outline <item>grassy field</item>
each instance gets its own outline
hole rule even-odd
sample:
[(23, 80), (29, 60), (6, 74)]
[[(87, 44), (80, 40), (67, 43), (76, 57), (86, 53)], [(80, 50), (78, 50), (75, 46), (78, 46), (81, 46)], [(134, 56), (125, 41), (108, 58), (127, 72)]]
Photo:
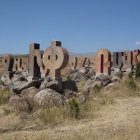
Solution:
[[(5, 102), (1, 102), (0, 109), (0, 140), (46, 140), (44, 139), (51, 140), (60, 140), (58, 139), (67, 140), (139, 140), (140, 138), (140, 97), (139, 82), (134, 81), (135, 86), (131, 86), (130, 81), (122, 81), (121, 83), (117, 83), (112, 87), (101, 89), (93, 89), (90, 93), (90, 95), (86, 102), (82, 104), (78, 103), (78, 105), (80, 112), (76, 118), (71, 115), (64, 107), (56, 108), (45, 109), (41, 108), (37, 109), (33, 109), (33, 111), (29, 113), (23, 111), (17, 112), (10, 112), (6, 111), (7, 101), (5, 98), (9, 98), (7, 91), (1, 91), (0, 94), (0, 100), (5, 99)], [(4, 96), (3, 92), (7, 95)]]

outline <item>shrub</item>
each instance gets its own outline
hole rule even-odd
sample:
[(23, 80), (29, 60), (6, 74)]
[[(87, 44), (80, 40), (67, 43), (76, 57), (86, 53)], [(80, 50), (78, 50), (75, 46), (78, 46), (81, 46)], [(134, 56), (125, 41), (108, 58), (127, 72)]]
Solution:
[(2, 89), (4, 90), (0, 90), (0, 104), (5, 104), (9, 101), (10, 95), (10, 93), (8, 89)]
[(67, 78), (67, 81), (71, 81), (71, 77), (69, 75), (65, 78)]
[(79, 117), (80, 109), (79, 110), (79, 105), (75, 99), (73, 98), (69, 101), (68, 105), (69, 103), (70, 115), (74, 118), (78, 118)]
[(128, 79), (126, 80), (126, 84), (129, 89), (131, 89), (136, 90), (136, 86), (137, 87), (135, 82), (132, 76), (129, 75)]
[(140, 78), (140, 62), (138, 62), (136, 66), (136, 71), (135, 75), (136, 79)]
[(98, 93), (101, 91), (102, 87), (98, 85), (95, 85), (93, 89), (93, 92)]

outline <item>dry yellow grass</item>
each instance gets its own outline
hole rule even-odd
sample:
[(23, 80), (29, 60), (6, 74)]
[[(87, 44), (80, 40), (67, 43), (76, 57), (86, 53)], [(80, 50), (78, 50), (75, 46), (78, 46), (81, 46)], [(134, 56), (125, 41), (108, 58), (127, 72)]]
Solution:
[[(139, 135), (140, 127), (140, 119), (139, 121), (140, 113), (140, 98), (131, 98), (127, 99), (117, 99), (115, 104), (107, 106), (105, 106), (98, 112), (100, 116), (93, 120), (89, 119), (87, 119), (76, 121), (59, 124), (54, 127), (49, 127), (45, 128), (42, 130), (34, 130), (30, 129), (24, 130), (20, 130), (13, 129), (13, 130), (1, 133), (0, 138), (2, 140), (19, 140), (17, 139), (24, 140), (45, 140), (43, 139), (52, 140), (60, 140), (58, 139), (67, 140), (118, 140), (139, 140), (140, 138), (140, 133)], [(13, 117), (11, 121), (17, 125), (16, 116), (15, 118)], [(11, 125), (10, 123), (9, 126)]]
[(0, 108), (0, 140), (45, 140), (43, 139), (52, 140), (60, 140), (58, 139), (67, 140), (140, 140), (140, 119), (139, 121), (140, 115), (140, 101), (139, 94), (140, 96), (139, 86), (139, 82), (136, 89), (130, 88), (127, 84), (129, 83), (122, 82), (114, 85), (114, 87), (102, 89), (100, 92), (95, 90), (91, 91), (89, 98), (84, 104), (79, 104), (80, 110), (80, 119), (75, 119), (71, 118), (63, 108), (53, 108), (49, 110), (39, 109), (33, 112), (28, 114), (23, 112), (17, 115), (15, 113), (5, 114), (2, 105)]

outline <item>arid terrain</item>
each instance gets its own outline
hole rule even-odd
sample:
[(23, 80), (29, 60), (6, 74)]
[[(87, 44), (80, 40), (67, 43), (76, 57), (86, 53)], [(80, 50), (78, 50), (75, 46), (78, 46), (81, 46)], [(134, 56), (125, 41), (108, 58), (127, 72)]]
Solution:
[(65, 118), (61, 113), (62, 111), (58, 112), (58, 109), (49, 111), (51, 113), (46, 115), (51, 118), (48, 118), (48, 122), (42, 121), (41, 117), (37, 118), (36, 115), (41, 112), (39, 110), (32, 113), (21, 112), (13, 113), (8, 112), (5, 108), (6, 104), (0, 106), (0, 139), (3, 140), (45, 140), (43, 139), (52, 140), (60, 140), (58, 139), (67, 140), (140, 140), (140, 119), (139, 121), (140, 115), (140, 99), (139, 82), (137, 82), (137, 90), (130, 87), (124, 82), (123, 82), (115, 85), (116, 86), (106, 88), (100, 90), (102, 91), (93, 90), (91, 96), (86, 103), (80, 106), (80, 119)]

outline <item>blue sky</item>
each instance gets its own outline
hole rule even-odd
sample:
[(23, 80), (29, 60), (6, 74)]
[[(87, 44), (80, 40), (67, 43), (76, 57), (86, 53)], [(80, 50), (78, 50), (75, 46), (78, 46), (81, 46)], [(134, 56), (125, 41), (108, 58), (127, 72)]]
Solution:
[(63, 47), (67, 48), (71, 52), (81, 53), (90, 52), (95, 52), (101, 48), (106, 48), (112, 51), (125, 50), (132, 50), (140, 47), (140, 0), (0, 0), (0, 53), (28, 53), (29, 47), (28, 49), (29, 44), (35, 42), (41, 44), (41, 49), (46, 49), (49, 45), (50, 41), (55, 40), (59, 40), (63, 42)]

